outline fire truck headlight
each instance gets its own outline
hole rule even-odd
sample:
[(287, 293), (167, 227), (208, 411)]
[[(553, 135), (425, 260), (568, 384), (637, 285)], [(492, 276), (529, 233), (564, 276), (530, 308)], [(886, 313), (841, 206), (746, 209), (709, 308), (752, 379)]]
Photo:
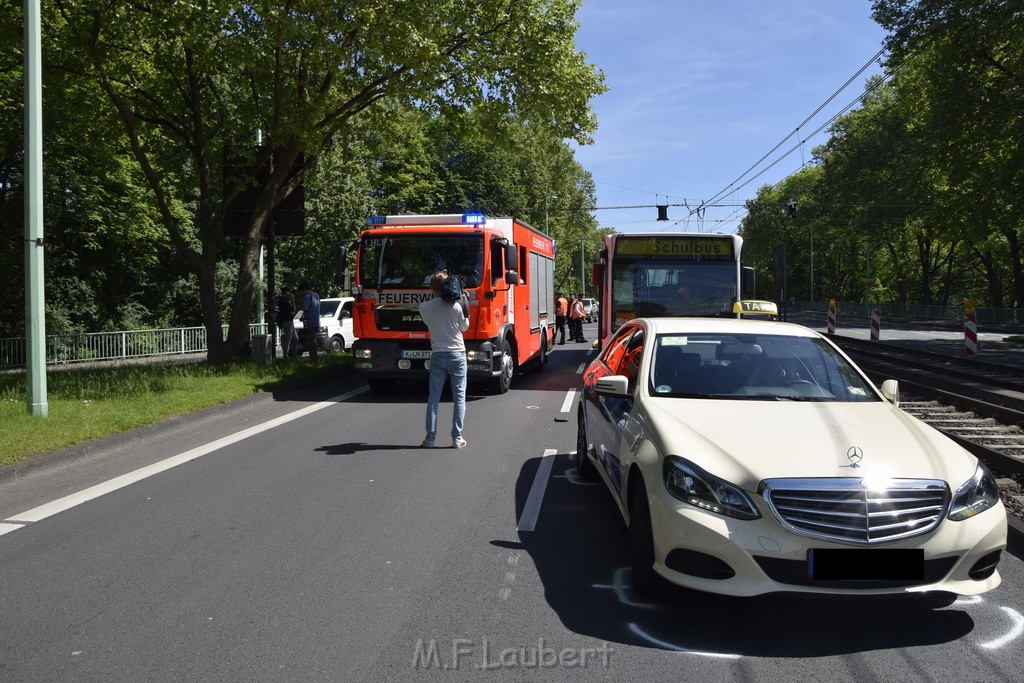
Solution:
[(489, 361), (492, 353), (488, 350), (469, 350), (467, 353), (467, 361), (471, 363), (475, 361)]
[(398, 366), (400, 369), (407, 370), (411, 368), (411, 364), (410, 360), (406, 359), (400, 359), (398, 362)]
[(367, 348), (357, 348), (354, 352), (355, 358), (366, 359), (371, 359), (372, 355), (371, 349)]

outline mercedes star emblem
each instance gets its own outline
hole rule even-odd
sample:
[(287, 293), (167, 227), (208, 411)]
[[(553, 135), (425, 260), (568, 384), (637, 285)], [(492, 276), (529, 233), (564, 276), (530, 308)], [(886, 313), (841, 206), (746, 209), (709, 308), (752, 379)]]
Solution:
[(859, 467), (859, 463), (863, 458), (863, 452), (861, 448), (856, 446), (851, 446), (847, 452), (847, 457), (851, 464), (851, 467)]

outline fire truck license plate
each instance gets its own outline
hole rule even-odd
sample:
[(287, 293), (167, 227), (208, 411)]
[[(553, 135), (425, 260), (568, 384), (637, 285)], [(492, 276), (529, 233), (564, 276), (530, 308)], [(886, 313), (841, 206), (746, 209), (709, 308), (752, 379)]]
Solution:
[(400, 353), (402, 358), (411, 359), (429, 359), (431, 356), (431, 350), (404, 350)]

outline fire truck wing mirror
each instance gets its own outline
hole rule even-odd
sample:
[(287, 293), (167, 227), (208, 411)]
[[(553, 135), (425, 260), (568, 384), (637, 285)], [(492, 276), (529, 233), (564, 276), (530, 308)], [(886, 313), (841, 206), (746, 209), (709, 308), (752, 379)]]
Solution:
[(505, 266), (507, 271), (519, 271), (518, 258), (518, 252), (515, 244), (507, 244), (505, 247)]
[(603, 283), (604, 269), (604, 264), (596, 263), (592, 265), (592, 284), (599, 287)]
[(518, 273), (510, 270), (505, 275), (505, 282), (509, 285), (516, 285), (520, 284), (520, 279)]

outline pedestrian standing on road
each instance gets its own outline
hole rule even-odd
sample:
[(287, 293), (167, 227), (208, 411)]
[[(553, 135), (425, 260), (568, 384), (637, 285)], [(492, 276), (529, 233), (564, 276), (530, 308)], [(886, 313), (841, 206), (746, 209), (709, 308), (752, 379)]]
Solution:
[(469, 320), (459, 300), (449, 301), (442, 297), (450, 276), (446, 271), (436, 271), (430, 278), (430, 285), (433, 295), (431, 299), (420, 303), (419, 308), (420, 315), (428, 328), (431, 345), (431, 353), (429, 373), (429, 395), (425, 419), (426, 437), (420, 447), (433, 448), (436, 436), (440, 398), (446, 379), (450, 379), (452, 395), (453, 411), (451, 435), (453, 448), (463, 448), (468, 444), (462, 436), (465, 414), (465, 404), (468, 367), (463, 332), (469, 328)]
[(286, 286), (281, 288), (281, 293), (278, 299), (276, 324), (281, 333), (281, 340), (282, 354), (286, 357), (297, 355), (298, 339), (294, 326), (295, 307), (291, 287)]
[(564, 345), (566, 333), (566, 326), (569, 309), (569, 304), (562, 291), (556, 291), (556, 327), (555, 332), (556, 336), (560, 334), (560, 338), (559, 345)]
[(583, 319), (585, 316), (585, 311), (582, 300), (582, 296), (576, 293), (570, 306), (570, 332), (573, 342), (587, 342), (583, 335)]
[(309, 353), (310, 360), (316, 362), (318, 355), (318, 348), (317, 335), (320, 325), (320, 296), (312, 289), (308, 283), (304, 282), (300, 284), (301, 303), (304, 314), (303, 324), (304, 328), (305, 345)]

